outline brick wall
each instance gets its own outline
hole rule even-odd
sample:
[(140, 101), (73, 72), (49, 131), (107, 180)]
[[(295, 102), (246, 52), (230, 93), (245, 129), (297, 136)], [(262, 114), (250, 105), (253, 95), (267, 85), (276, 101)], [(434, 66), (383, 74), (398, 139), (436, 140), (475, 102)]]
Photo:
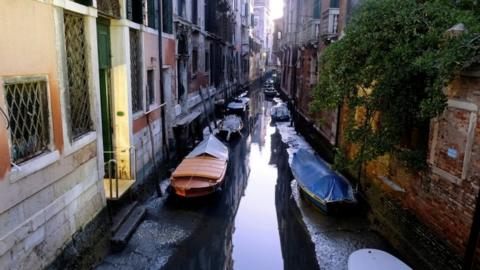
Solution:
[[(419, 264), (432, 269), (440, 267), (447, 269), (459, 269), (468, 239), (477, 197), (480, 189), (480, 125), (478, 108), (480, 104), (480, 73), (472, 72), (466, 75), (459, 76), (447, 89), (448, 107), (441, 116), (431, 121), (428, 159), (429, 169), (422, 173), (413, 172), (399, 164), (394, 158), (387, 156), (381, 157), (366, 165), (366, 180), (361, 183), (377, 218), (385, 225), (380, 229), (394, 244), (412, 257), (436, 258), (433, 264), (424, 261)], [(386, 201), (393, 201), (394, 207), (387, 207)], [(349, 146), (350, 153), (355, 152), (355, 146)], [(394, 187), (399, 187), (400, 191), (392, 187), (392, 182)], [(403, 216), (400, 219), (393, 216)], [(437, 258), (439, 252), (442, 256)]]

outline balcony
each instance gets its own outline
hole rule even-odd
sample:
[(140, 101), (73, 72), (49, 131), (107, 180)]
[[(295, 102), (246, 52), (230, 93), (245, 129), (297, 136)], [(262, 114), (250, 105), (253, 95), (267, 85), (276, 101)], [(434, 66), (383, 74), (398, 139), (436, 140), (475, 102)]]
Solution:
[(303, 44), (316, 42), (320, 40), (320, 32), (321, 20), (319, 19), (313, 19), (306, 22), (305, 26), (302, 30), (300, 37), (300, 42)]
[(333, 41), (337, 39), (338, 35), (338, 28), (339, 12), (339, 8), (329, 8), (322, 13), (321, 32), (321, 36), (323, 40), (328, 41)]

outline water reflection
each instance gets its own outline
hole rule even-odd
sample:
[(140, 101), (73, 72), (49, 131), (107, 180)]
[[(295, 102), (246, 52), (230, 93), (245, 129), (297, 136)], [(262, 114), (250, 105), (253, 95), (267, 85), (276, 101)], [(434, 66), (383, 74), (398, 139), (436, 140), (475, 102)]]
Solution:
[(252, 142), (250, 154), (250, 165), (251, 171), (245, 195), (241, 202), (235, 221), (235, 231), (233, 237), (233, 251), (234, 269), (281, 269), (283, 265), (278, 229), (275, 206), (275, 186), (277, 178), (277, 169), (273, 166), (269, 165), (270, 155), (270, 135), (274, 132), (275, 128), (269, 126), (269, 119), (264, 106), (261, 115), (257, 121), (256, 129), (252, 131)]

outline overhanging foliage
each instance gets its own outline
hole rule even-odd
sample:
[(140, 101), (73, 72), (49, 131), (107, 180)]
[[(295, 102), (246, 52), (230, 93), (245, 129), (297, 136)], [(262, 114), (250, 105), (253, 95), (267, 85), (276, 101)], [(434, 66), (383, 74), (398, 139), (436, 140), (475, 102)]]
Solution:
[[(460, 70), (480, 55), (480, 13), (475, 1), (425, 0), (365, 0), (354, 13), (342, 39), (330, 45), (321, 57), (321, 68), (319, 82), (313, 93), (312, 111), (316, 111), (335, 108), (341, 105), (347, 106), (350, 112), (345, 130), (345, 140), (358, 145), (360, 149), (350, 165), (358, 166), (383, 154), (392, 153), (413, 165), (418, 165), (419, 160), (425, 162), (426, 142), (404, 139), (415, 133), (422, 126), (428, 126), (429, 119), (438, 115), (445, 109), (447, 100), (443, 90), (453, 79), (456, 71)], [(446, 31), (461, 22), (465, 27), (466, 31)]]

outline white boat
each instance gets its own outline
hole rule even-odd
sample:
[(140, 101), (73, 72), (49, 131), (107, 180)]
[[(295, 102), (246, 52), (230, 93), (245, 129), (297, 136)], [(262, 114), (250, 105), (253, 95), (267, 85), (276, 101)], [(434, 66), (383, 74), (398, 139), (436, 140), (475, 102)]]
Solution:
[(245, 112), (248, 106), (249, 98), (247, 97), (240, 97), (242, 98), (237, 98), (235, 99), (227, 105), (227, 108), (229, 112), (236, 113), (240, 113)]
[(274, 97), (278, 95), (278, 92), (272, 87), (268, 87), (270, 88), (264, 88), (264, 92), (267, 97)]
[(222, 133), (226, 134), (226, 140), (229, 141), (232, 134), (238, 133), (240, 136), (240, 133), (243, 128), (243, 123), (240, 117), (236, 115), (227, 115), (220, 124), (219, 129), (220, 133)]
[(348, 263), (348, 270), (413, 270), (409, 266), (397, 258), (390, 254), (384, 251), (376, 249), (361, 249), (354, 252), (349, 256)]
[(271, 108), (270, 113), (272, 120), (277, 121), (286, 121), (290, 120), (290, 113), (288, 109), (286, 104), (282, 103), (279, 103)]

